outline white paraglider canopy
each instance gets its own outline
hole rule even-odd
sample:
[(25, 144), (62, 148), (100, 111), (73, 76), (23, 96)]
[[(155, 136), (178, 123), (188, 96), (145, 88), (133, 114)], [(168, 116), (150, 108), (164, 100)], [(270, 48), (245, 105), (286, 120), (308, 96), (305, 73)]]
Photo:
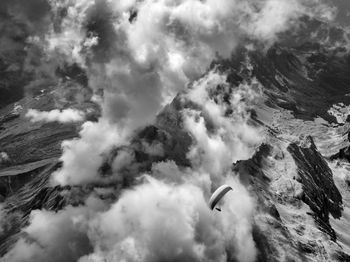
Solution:
[[(209, 201), (209, 208), (213, 210), (217, 204), (223, 197), (226, 194), (231, 190), (233, 190), (231, 186), (227, 185), (223, 185), (221, 186), (215, 190), (215, 191), (212, 195)], [(215, 208), (219, 211), (221, 211), (221, 209), (219, 208)]]

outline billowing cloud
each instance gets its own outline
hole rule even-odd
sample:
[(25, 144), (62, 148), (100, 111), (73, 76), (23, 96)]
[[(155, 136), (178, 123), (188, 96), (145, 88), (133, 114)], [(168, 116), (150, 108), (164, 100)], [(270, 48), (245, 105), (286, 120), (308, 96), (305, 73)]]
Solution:
[(248, 125), (247, 121), (249, 118), (248, 110), (260, 97), (259, 83), (253, 79), (252, 83), (244, 83), (237, 87), (230, 86), (226, 81), (226, 75), (218, 73), (215, 69), (193, 84), (186, 95), (189, 99), (200, 107), (200, 110), (194, 109), (188, 109), (184, 111), (185, 127), (193, 137), (195, 144), (188, 154), (188, 158), (192, 161), (192, 165), (204, 172), (208, 172), (212, 177), (220, 178), (226, 174), (230, 169), (232, 164), (238, 160), (247, 159), (252, 155), (258, 145), (262, 142), (262, 137), (258, 128)]
[[(250, 198), (244, 199), (247, 195), (243, 187), (236, 187), (236, 182), (230, 181), (238, 191), (227, 198), (224, 205), (225, 211), (220, 216), (216, 216), (209, 210), (205, 199), (200, 188), (189, 184), (181, 185), (173, 187), (148, 177), (148, 182), (122, 195), (121, 199), (106, 212), (99, 215), (91, 221), (89, 234), (95, 244), (95, 252), (78, 260), (82, 261), (112, 261), (116, 258), (127, 261), (227, 261), (226, 249), (231, 247), (239, 261), (254, 261), (255, 255), (254, 243), (251, 237), (251, 229), (250, 222), (252, 218), (253, 203)], [(241, 200), (246, 200), (246, 208), (239, 204)], [(246, 252), (240, 245), (245, 246), (250, 253)], [(236, 254), (235, 249), (240, 250)], [(237, 211), (241, 214), (236, 215)]]
[(79, 257), (92, 251), (92, 246), (86, 234), (83, 222), (98, 211), (102, 209), (104, 204), (95, 199), (89, 198), (84, 207), (68, 207), (56, 213), (43, 210), (35, 210), (30, 213), (30, 224), (22, 232), (23, 236), (2, 259), (7, 262), (38, 261), (43, 262), (48, 260), (57, 262), (66, 261), (77, 261)]
[(83, 121), (85, 117), (85, 113), (82, 111), (68, 108), (61, 111), (57, 109), (56, 109), (49, 111), (41, 111), (34, 109), (29, 109), (25, 116), (30, 119), (31, 122), (55, 122), (64, 123), (81, 122)]
[(86, 235), (78, 230), (74, 223), (74, 217), (78, 218), (83, 215), (82, 209), (77, 208), (73, 209), (69, 208), (67, 210), (57, 213), (45, 211), (33, 211), (31, 214), (31, 223), (28, 227), (24, 229), (24, 233), (29, 237), (25, 238), (22, 238), (18, 241), (10, 252), (5, 255), (3, 261), (13, 262), (28, 261), (47, 261), (48, 259), (51, 261), (75, 261), (82, 255), (88, 252), (92, 249)]
[[(319, 1), (306, 2), (302, 0), (268, 0), (260, 1), (222, 0), (218, 1), (210, 0), (205, 1), (193, 0), (168, 1), (164, 0), (150, 1), (133, 1), (81, 0), (79, 1), (52, 1), (53, 10), (66, 10), (66, 15), (62, 17), (59, 30), (52, 30), (46, 37), (43, 45), (49, 55), (80, 64), (87, 72), (89, 79), (89, 85), (95, 92), (94, 98), (99, 102), (102, 108), (101, 124), (96, 124), (95, 128), (105, 127), (105, 122), (109, 122), (111, 129), (129, 135), (135, 130), (152, 122), (164, 104), (168, 102), (190, 82), (195, 80), (206, 71), (211, 61), (217, 56), (228, 57), (238, 44), (244, 44), (248, 38), (269, 45), (278, 39), (278, 34), (297, 24), (298, 18), (304, 15), (321, 16), (315, 7), (320, 5)], [(90, 148), (107, 149), (98, 145), (87, 137), (81, 137), (83, 143), (72, 142), (69, 147), (65, 147), (63, 159), (72, 159), (73, 153), (83, 151), (77, 147), (86, 143), (91, 143)], [(106, 152), (90, 150), (82, 158), (91, 159)], [(248, 128), (242, 128), (240, 135), (250, 134), (253, 138), (255, 134)], [(68, 171), (68, 164), (64, 160), (62, 173), (77, 173)], [(110, 140), (110, 147), (118, 145), (114, 140)], [(106, 133), (105, 128), (95, 132)], [(235, 145), (238, 153), (240, 145)], [(79, 165), (80, 160), (71, 165)], [(82, 136), (88, 132), (81, 132)], [(221, 141), (222, 145), (228, 141)], [(74, 170), (82, 169), (78, 166)], [(92, 170), (98, 170), (97, 166)]]
[(6, 152), (0, 152), (0, 165), (6, 163), (10, 161), (10, 158)]
[(108, 122), (100, 120), (99, 122), (85, 122), (82, 126), (80, 133), (81, 138), (74, 139), (62, 142), (63, 154), (60, 159), (64, 162), (63, 168), (53, 173), (52, 178), (52, 184), (69, 185), (67, 184), (75, 185), (84, 184), (98, 181), (100, 178), (98, 175), (98, 169), (101, 165), (103, 160), (103, 154), (112, 149), (111, 147), (115, 145), (122, 145), (127, 141), (122, 131)]
[(222, 203), (222, 213), (218, 214), (212, 212), (207, 205), (207, 196), (203, 195), (201, 188), (190, 184), (169, 185), (153, 178), (145, 177), (145, 183), (134, 188), (123, 192), (119, 200), (106, 211), (102, 211), (101, 204), (96, 200), (90, 199), (86, 206), (80, 207), (69, 207), (56, 213), (47, 211), (32, 211), (30, 225), (23, 230), (24, 235), (4, 258), (5, 262), (38, 261), (67, 261), (93, 262), (99, 261), (227, 261), (227, 256), (234, 257), (243, 262), (253, 262), (256, 254), (255, 246), (251, 233), (252, 228), (251, 224), (254, 208), (254, 203), (245, 189), (238, 181), (231, 178), (224, 181), (235, 189), (233, 193), (227, 195)]

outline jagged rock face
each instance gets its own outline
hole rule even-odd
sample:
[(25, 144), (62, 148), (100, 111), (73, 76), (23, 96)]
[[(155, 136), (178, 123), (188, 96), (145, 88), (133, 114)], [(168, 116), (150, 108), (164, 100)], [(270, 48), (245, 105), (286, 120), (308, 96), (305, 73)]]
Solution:
[[(27, 173), (19, 174), (14, 176), (15, 182), (9, 180), (8, 184), (19, 185), (13, 188), (13, 191), (9, 192), (9, 196), (7, 197), (3, 207), (6, 212), (6, 218), (7, 222), (0, 237), (0, 256), (4, 255), (12, 244), (16, 242), (20, 229), (28, 223), (29, 215), (32, 210), (37, 209), (58, 210), (63, 208), (66, 204), (64, 198), (60, 195), (61, 189), (57, 188), (53, 188), (48, 185), (48, 180), (51, 173), (59, 167), (59, 163), (55, 160), (51, 160), (50, 163), (45, 163), (41, 166)], [(10, 179), (10, 177), (2, 176), (0, 181), (2, 182), (6, 179)]]
[[(341, 261), (348, 261), (349, 256), (340, 249), (333, 252), (325, 249), (322, 242), (318, 242), (316, 238), (311, 238), (305, 234), (310, 226), (304, 218), (308, 217), (313, 220), (321, 232), (328, 235), (330, 240), (337, 242), (336, 231), (332, 228), (329, 217), (331, 215), (337, 218), (341, 217), (343, 209), (342, 202), (342, 197), (334, 181), (332, 172), (323, 156), (318, 151), (311, 137), (307, 137), (298, 143), (291, 143), (287, 148), (287, 152), (281, 153), (280, 149), (276, 149), (277, 142), (274, 146), (262, 144), (251, 159), (240, 161), (233, 165), (233, 170), (238, 173), (242, 181), (250, 186), (251, 194), (256, 197), (259, 213), (256, 217), (253, 235), (259, 251), (257, 261), (326, 261), (330, 260)], [(290, 154), (291, 161), (295, 162), (296, 168), (293, 178), (288, 173), (285, 167), (277, 173), (275, 164), (287, 162), (287, 154)], [(301, 208), (303, 201), (310, 209), (305, 211), (303, 219), (295, 212)], [(276, 192), (276, 184), (281, 187), (282, 193)], [(301, 191), (295, 189), (295, 183), (300, 185)], [(277, 177), (270, 173), (276, 172)], [(283, 186), (284, 180), (287, 187)], [(288, 246), (288, 250), (284, 249)]]
[(344, 159), (348, 161), (349, 163), (350, 161), (350, 152), (349, 147), (347, 147), (340, 149), (339, 152), (334, 155), (332, 155), (330, 159), (332, 160), (339, 159)]
[[(3, 115), (0, 119), (0, 146), (2, 155), (7, 156), (5, 160), (0, 161), (0, 195), (7, 196), (15, 192), (34, 178), (49, 164), (56, 161), (61, 155), (61, 142), (66, 139), (72, 139), (78, 135), (78, 129), (76, 125), (72, 124), (64, 125), (57, 123), (42, 123), (34, 124), (29, 122), (24, 115), (25, 113), (21, 105), (24, 105), (25, 101), (21, 100), (17, 104), (6, 107), (0, 111)], [(28, 99), (26, 103), (36, 103), (35, 99)], [(47, 102), (50, 98), (42, 98)], [(16, 107), (21, 108), (16, 111)]]
[(300, 183), (302, 183), (304, 192), (303, 193), (302, 200), (309, 205), (311, 210), (315, 213), (315, 218), (321, 228), (331, 236), (333, 240), (336, 240), (336, 236), (334, 231), (329, 224), (329, 213), (335, 218), (340, 218), (342, 211), (342, 197), (334, 182), (332, 172), (327, 163), (317, 149), (311, 137), (308, 137), (299, 144), (292, 143), (288, 146), (288, 150), (292, 155), (297, 165)]
[[(65, 140), (69, 140), (78, 136), (80, 124), (74, 123), (65, 124), (54, 122), (48, 123), (42, 122), (32, 123), (25, 115), (29, 107), (44, 111), (53, 109), (58, 105), (62, 107), (73, 104), (83, 109), (92, 108), (97, 109), (86, 117), (88, 118), (99, 114), (99, 110), (94, 103), (84, 100), (89, 100), (92, 93), (82, 86), (86, 83), (86, 76), (75, 66), (56, 71), (58, 77), (63, 78), (64, 89), (56, 92), (40, 92), (43, 87), (39, 85), (26, 94), (19, 92), (17, 87), (12, 87), (11, 92), (16, 93), (16, 97), (6, 95), (7, 100), (3, 100), (3, 87), (0, 86), (0, 193), (0, 201), (3, 218), (6, 222), (0, 235), (0, 256), (7, 252), (8, 248), (17, 241), (21, 229), (28, 224), (29, 215), (32, 210), (43, 209), (55, 211), (60, 210), (68, 205), (76, 205), (81, 204), (88, 193), (81, 194), (81, 199), (63, 194), (68, 190), (60, 187), (52, 187), (49, 182), (51, 174), (60, 166), (59, 159), (62, 153), (61, 143)], [(3, 84), (17, 84), (10, 79), (5, 78)], [(24, 81), (23, 76), (18, 77), (17, 81)], [(26, 79), (23, 85), (27, 84), (30, 79)], [(57, 90), (61, 87), (56, 83)], [(75, 192), (76, 189), (68, 189)], [(87, 189), (77, 189), (82, 191)]]
[(257, 151), (253, 156), (251, 159), (239, 161), (237, 163), (233, 164), (233, 166), (232, 170), (240, 175), (240, 177), (242, 181), (247, 180), (247, 178), (251, 178), (247, 181), (244, 182), (247, 184), (254, 183), (252, 177), (257, 179), (258, 180), (262, 183), (267, 183), (270, 181), (269, 179), (264, 173), (262, 169), (264, 162), (265, 158), (269, 155), (272, 149), (271, 145), (266, 144), (262, 144)]
[[(259, 252), (257, 257), (257, 261), (307, 261), (306, 253), (314, 253), (318, 246), (312, 246), (311, 242), (301, 242), (294, 238), (290, 230), (287, 226), (279, 210), (281, 206), (287, 205), (286, 201), (282, 200), (271, 188), (271, 183), (274, 182), (269, 173), (271, 171), (268, 167), (270, 162), (269, 158), (273, 157), (276, 161), (284, 161), (284, 156), (279, 153), (274, 152), (274, 147), (267, 144), (262, 144), (257, 150), (251, 159), (240, 161), (233, 165), (233, 171), (239, 174), (240, 179), (243, 183), (247, 184), (250, 189), (251, 194), (256, 197), (258, 213), (255, 218), (255, 222), (253, 230), (253, 237)], [(295, 196), (283, 196), (289, 198), (292, 203), (298, 205), (299, 199)], [(286, 174), (279, 174), (282, 176)]]

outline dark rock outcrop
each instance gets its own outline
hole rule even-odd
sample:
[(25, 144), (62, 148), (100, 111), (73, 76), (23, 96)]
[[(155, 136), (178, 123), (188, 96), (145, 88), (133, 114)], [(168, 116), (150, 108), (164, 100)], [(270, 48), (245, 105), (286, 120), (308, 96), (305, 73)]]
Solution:
[[(284, 157), (279, 151), (276, 156), (275, 148), (268, 144), (262, 144), (256, 151), (256, 152), (250, 159), (239, 161), (233, 165), (233, 171), (238, 173), (241, 182), (247, 185), (252, 195), (254, 195), (257, 201), (257, 209), (260, 214), (264, 214), (263, 223), (257, 218), (254, 224), (252, 233), (258, 252), (256, 261), (306, 261), (305, 257), (302, 253), (298, 244), (293, 238), (288, 229), (284, 224), (283, 220), (277, 206), (279, 202), (275, 197), (274, 193), (269, 188), (272, 181), (265, 173), (269, 168), (270, 164), (267, 158), (273, 156), (280, 158)], [(285, 254), (276, 247), (276, 242), (284, 244), (281, 245), (287, 245), (290, 249), (285, 260), (281, 260)], [(263, 224), (268, 223), (268, 228)]]
[(340, 149), (339, 152), (331, 156), (330, 159), (333, 160), (339, 159), (344, 160), (348, 160), (346, 161), (350, 162), (350, 147), (347, 147)]
[(312, 214), (320, 228), (331, 236), (332, 240), (336, 240), (336, 235), (329, 222), (329, 213), (335, 218), (340, 218), (342, 211), (342, 197), (334, 182), (332, 172), (324, 158), (319, 152), (311, 136), (308, 136), (299, 143), (291, 143), (287, 148), (293, 157), (298, 169), (299, 181), (303, 186), (303, 192), (302, 199), (310, 208), (314, 213)]
[(341, 251), (339, 251), (335, 253), (334, 257), (337, 261), (342, 262), (349, 262), (350, 260), (350, 256), (347, 254)]
[(255, 154), (250, 159), (246, 160), (237, 161), (237, 163), (233, 164), (233, 166), (232, 170), (240, 175), (240, 177), (241, 181), (246, 182), (248, 178), (254, 177), (263, 182), (263, 183), (267, 183), (270, 182), (269, 178), (266, 176), (262, 170), (265, 158), (271, 153), (272, 148), (270, 145), (266, 144), (262, 144), (257, 150)]

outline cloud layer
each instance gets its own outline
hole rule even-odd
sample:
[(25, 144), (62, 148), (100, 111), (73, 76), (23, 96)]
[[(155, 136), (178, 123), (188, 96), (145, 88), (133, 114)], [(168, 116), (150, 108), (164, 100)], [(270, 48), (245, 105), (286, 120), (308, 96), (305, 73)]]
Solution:
[(83, 121), (85, 117), (85, 113), (81, 111), (74, 109), (65, 109), (61, 111), (57, 109), (56, 109), (49, 111), (41, 111), (33, 109), (29, 109), (25, 116), (30, 119), (31, 122), (53, 122), (66, 123), (81, 122)]
[(227, 261), (227, 256), (235, 256), (239, 261), (248, 262), (254, 261), (256, 252), (254, 242), (251, 235), (251, 224), (254, 207), (254, 203), (243, 186), (232, 178), (225, 182), (235, 188), (235, 192), (228, 196), (222, 204), (223, 212), (219, 214), (214, 213), (207, 207), (207, 200), (200, 188), (190, 184), (170, 185), (150, 177), (144, 177), (146, 182), (130, 190), (125, 190), (118, 201), (105, 211), (101, 210), (104, 205), (98, 200), (90, 199), (84, 207), (69, 207), (57, 213), (45, 211), (32, 211), (30, 225), (23, 229), (24, 236), (15, 245), (11, 251), (6, 254), (3, 261), (48, 261), (77, 261), (84, 262), (113, 261)]

